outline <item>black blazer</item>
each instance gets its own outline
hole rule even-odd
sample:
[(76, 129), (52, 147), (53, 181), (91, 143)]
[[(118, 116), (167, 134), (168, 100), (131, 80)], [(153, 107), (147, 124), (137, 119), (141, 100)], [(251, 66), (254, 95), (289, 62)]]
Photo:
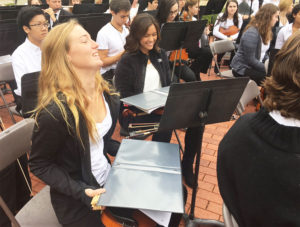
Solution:
[[(50, 191), (52, 204), (59, 221), (63, 224), (68, 224), (78, 220), (91, 211), (90, 206), (91, 198), (85, 195), (85, 188), (99, 188), (100, 186), (93, 175), (91, 170), (90, 147), (88, 131), (84, 120), (82, 114), (79, 114), (79, 128), (82, 141), (79, 140), (75, 132), (75, 122), (70, 110), (64, 101), (64, 103), (70, 127), (68, 127), (56, 103), (52, 102), (43, 110), (39, 114), (36, 125), (34, 129), (32, 141), (32, 150), (30, 156), (29, 165), (32, 172), (47, 184), (50, 185)], [(111, 138), (114, 131), (119, 110), (119, 97), (116, 95), (109, 95), (104, 93), (105, 97), (110, 109), (112, 120), (112, 126), (104, 138), (104, 153), (106, 157), (111, 148), (116, 149), (115, 142)], [(59, 95), (60, 100), (64, 100), (63, 95)]]
[(171, 82), (171, 77), (168, 58), (167, 57), (164, 50), (161, 50), (161, 52), (156, 52), (155, 50), (151, 50), (148, 56), (139, 51), (132, 53), (127, 53), (123, 55), (121, 59), (118, 63), (115, 72), (115, 84), (118, 91), (119, 91), (122, 98), (138, 94), (143, 92), (144, 85), (145, 79), (145, 74), (148, 60), (150, 60), (153, 65), (159, 74), (162, 87), (169, 86)]
[[(57, 18), (56, 22), (54, 22), (52, 27), (53, 27), (60, 23), (61, 17), (62, 16), (69, 16), (73, 15), (73, 14), (63, 9), (60, 10), (62, 11), (60, 11), (58, 19)], [(45, 14), (46, 19), (49, 21), (50, 24), (50, 15), (46, 13)], [(51, 30), (51, 27), (49, 23), (49, 30)]]

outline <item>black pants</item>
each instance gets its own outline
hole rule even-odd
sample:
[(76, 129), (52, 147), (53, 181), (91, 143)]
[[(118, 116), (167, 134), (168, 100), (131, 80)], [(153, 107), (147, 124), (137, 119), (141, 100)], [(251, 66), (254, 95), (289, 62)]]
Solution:
[(198, 128), (188, 128), (185, 135), (185, 150), (183, 156), (183, 162), (184, 162), (189, 165), (193, 165), (194, 159), (197, 152), (197, 146), (199, 139)]
[[(178, 82), (179, 82), (179, 79), (183, 79), (186, 82), (190, 82), (198, 80), (196, 78), (196, 77), (195, 73), (185, 64), (180, 65), (182, 66), (175, 66), (174, 76), (173, 81)], [(170, 63), (170, 67), (172, 71), (173, 68), (173, 63)]]
[[(17, 161), (0, 171), (0, 194), (3, 199), (6, 203), (10, 210), (15, 214), (19, 210), (29, 201), (30, 197), (30, 192), (26, 184), (26, 182), (17, 162)], [(19, 158), (20, 163), (23, 169), (30, 186), (31, 188), (31, 183), (30, 178), (28, 172), (27, 155), (25, 154)], [(0, 207), (0, 227), (12, 226), (10, 222), (6, 215)]]
[(259, 71), (254, 69), (246, 69), (244, 75), (238, 74), (236, 71), (232, 70), (234, 76), (237, 77), (250, 77), (250, 79), (255, 81), (257, 84), (257, 85), (261, 86), (263, 81), (265, 80), (266, 76), (266, 72)]
[(213, 56), (209, 47), (204, 47), (202, 48), (188, 49), (188, 53), (190, 58), (194, 60), (193, 61), (191, 67), (191, 68), (195, 74), (198, 80), (200, 80), (200, 72), (206, 74), (213, 57)]

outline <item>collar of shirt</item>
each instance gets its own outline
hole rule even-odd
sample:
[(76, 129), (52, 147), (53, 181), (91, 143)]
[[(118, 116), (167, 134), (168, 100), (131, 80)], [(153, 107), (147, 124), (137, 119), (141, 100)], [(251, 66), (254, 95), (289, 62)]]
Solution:
[(289, 118), (283, 117), (280, 113), (280, 111), (274, 110), (269, 113), (269, 114), (276, 122), (282, 125), (290, 127), (300, 127), (300, 120), (293, 118)]
[(28, 49), (34, 51), (32, 52), (39, 53), (41, 51), (40, 47), (39, 47), (34, 44), (27, 38), (26, 37), (25, 44), (28, 48)]

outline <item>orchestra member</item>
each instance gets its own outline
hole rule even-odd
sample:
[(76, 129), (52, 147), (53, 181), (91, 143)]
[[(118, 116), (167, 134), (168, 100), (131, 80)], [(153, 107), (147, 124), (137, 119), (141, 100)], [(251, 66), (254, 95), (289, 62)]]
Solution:
[[(238, 38), (239, 32), (242, 26), (243, 22), (242, 16), (238, 14), (238, 4), (237, 0), (228, 0), (225, 7), (225, 12), (219, 14), (214, 26), (213, 33), (214, 37), (215, 35), (216, 40), (230, 40), (234, 41)], [(217, 57), (217, 62), (219, 66), (221, 64), (220, 63), (225, 53), (223, 54), (218, 54)], [(215, 64), (214, 71), (217, 75), (218, 74), (220, 73), (216, 65)], [(231, 53), (231, 60), (233, 57), (233, 53)]]
[(224, 137), (219, 146), (217, 164), (217, 174), (220, 193), (228, 209), (237, 222), (238, 226), (300, 226), (299, 214), (300, 210), (300, 199), (299, 184), (300, 174), (298, 170), (300, 163), (300, 107), (299, 103), (300, 79), (299, 75), (300, 53), (300, 32), (298, 31), (291, 36), (278, 53), (275, 60), (271, 76), (266, 78), (264, 85), (267, 95), (262, 109), (258, 112), (244, 115), (239, 118)]
[(238, 50), (232, 61), (231, 65), (233, 74), (236, 77), (247, 76), (251, 79), (255, 81), (259, 86), (265, 78), (266, 74), (264, 63), (263, 63), (267, 57), (267, 50), (268, 50), (273, 36), (272, 32), (272, 28), (278, 20), (279, 10), (278, 12), (278, 7), (273, 4), (264, 4), (260, 9), (255, 16), (251, 20), (245, 29), (240, 42)]
[(101, 223), (100, 211), (91, 211), (91, 198), (102, 193), (106, 190), (100, 188), (104, 185), (111, 166), (106, 153), (114, 152), (118, 147), (111, 137), (114, 131), (119, 110), (119, 96), (115, 94), (99, 73), (102, 63), (98, 54), (98, 44), (92, 40), (89, 34), (76, 21), (72, 20), (70, 22), (58, 25), (51, 31), (44, 41), (42, 47), (42, 69), (40, 73), (38, 103), (34, 113), (36, 122), (32, 139), (32, 147), (29, 161), (31, 172), (50, 186), (51, 202), (59, 222), (64, 226), (76, 227), (89, 226), (105, 226)]
[[(123, 98), (131, 96), (170, 85), (171, 79), (168, 60), (164, 50), (163, 50), (158, 47), (158, 43), (160, 38), (159, 27), (157, 23), (153, 17), (145, 12), (136, 16), (131, 25), (130, 32), (126, 39), (125, 52), (117, 66), (115, 73), (115, 85), (120, 94), (121, 98)], [(137, 108), (121, 106), (121, 112), (119, 121), (123, 128), (128, 129), (129, 123), (140, 123), (159, 122), (162, 114), (157, 111), (147, 115), (138, 116), (142, 113)], [(166, 132), (154, 133), (152, 140), (154, 141), (169, 142), (171, 138), (172, 132)]]

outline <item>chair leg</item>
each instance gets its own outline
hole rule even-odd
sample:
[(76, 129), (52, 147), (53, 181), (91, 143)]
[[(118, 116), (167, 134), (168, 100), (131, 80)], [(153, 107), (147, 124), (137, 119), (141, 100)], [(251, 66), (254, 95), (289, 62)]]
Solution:
[(16, 227), (20, 227), (20, 225), (19, 224), (10, 210), (7, 206), (5, 202), (4, 201), (0, 195), (0, 206), (3, 210), (4, 212), (7, 216), (11, 222), (12, 224), (12, 226)]
[(12, 113), (9, 108), (9, 106), (5, 98), (1, 89), (0, 90), (0, 95), (4, 103), (4, 104), (8, 111), (13, 123), (14, 123), (15, 125), (16, 121)]

